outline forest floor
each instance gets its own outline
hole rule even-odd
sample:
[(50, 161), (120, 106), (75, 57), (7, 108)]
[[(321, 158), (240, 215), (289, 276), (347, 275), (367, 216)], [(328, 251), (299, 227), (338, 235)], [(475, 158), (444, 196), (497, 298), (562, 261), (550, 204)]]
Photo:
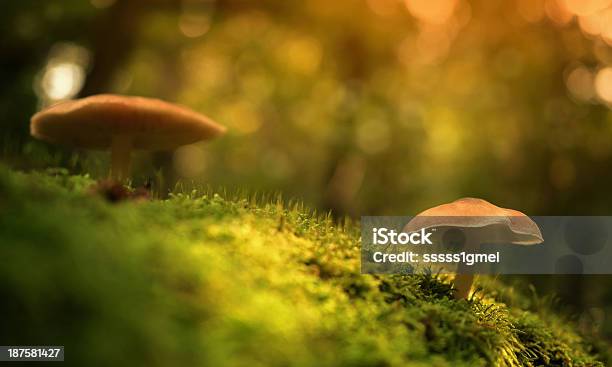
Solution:
[(566, 316), (553, 313), (546, 301), (484, 276), (476, 281), (480, 290), (468, 300), (453, 300), (449, 279), (439, 275), (379, 276), (360, 274), (360, 232), (357, 223), (335, 224), (328, 216), (312, 213), (301, 205), (263, 197), (217, 194), (209, 190), (174, 193), (168, 200), (128, 200), (112, 203), (91, 191), (93, 180), (82, 176), (71, 176), (61, 170), (20, 174), (0, 166), (0, 314), (2, 318), (0, 340), (7, 345), (65, 345), (66, 365), (92, 366), (442, 366), (604, 366), (609, 352), (592, 336), (579, 335), (573, 322)]

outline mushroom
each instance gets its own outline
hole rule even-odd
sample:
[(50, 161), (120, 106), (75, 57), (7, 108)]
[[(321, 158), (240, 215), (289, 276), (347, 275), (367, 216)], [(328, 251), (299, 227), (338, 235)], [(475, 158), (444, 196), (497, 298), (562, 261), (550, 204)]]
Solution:
[(211, 139), (225, 132), (225, 128), (205, 116), (186, 108), (156, 99), (137, 97), (103, 94), (56, 104), (35, 114), (32, 118), (30, 128), (32, 136), (52, 143), (63, 144), (80, 148), (111, 151), (111, 178), (122, 182), (129, 177), (131, 153), (133, 149), (152, 150), (171, 150), (180, 146)]
[[(447, 229), (454, 228), (462, 230), (465, 240), (464, 249), (469, 250), (476, 250), (484, 243), (491, 244), (496, 243), (524, 245), (535, 245), (543, 242), (543, 238), (538, 225), (523, 213), (515, 210), (498, 207), (484, 200), (476, 198), (462, 198), (453, 202), (441, 205), (425, 210), (415, 217), (403, 228), (403, 232), (412, 232), (416, 230), (434, 228), (443, 228)], [(455, 292), (455, 299), (465, 299), (469, 294), (474, 278), (474, 274), (469, 273), (466, 264), (460, 264), (454, 280)]]

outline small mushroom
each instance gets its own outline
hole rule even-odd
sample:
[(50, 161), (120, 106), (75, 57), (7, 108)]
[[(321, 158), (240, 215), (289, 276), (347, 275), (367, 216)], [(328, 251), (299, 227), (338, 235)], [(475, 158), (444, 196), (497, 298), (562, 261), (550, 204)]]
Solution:
[(206, 117), (189, 109), (156, 99), (103, 94), (57, 104), (37, 113), (31, 118), (30, 133), (35, 137), (52, 143), (63, 144), (79, 148), (111, 151), (111, 178), (124, 182), (129, 176), (131, 153), (133, 149), (152, 150), (171, 150), (180, 146), (211, 139), (225, 132), (225, 128)]
[[(530, 218), (521, 212), (496, 206), (484, 200), (476, 198), (462, 198), (450, 203), (444, 204), (425, 210), (412, 219), (404, 228), (403, 232), (410, 232), (424, 228), (456, 228), (462, 230), (465, 237), (464, 249), (475, 251), (484, 243), (492, 244), (497, 243), (524, 245), (535, 245), (543, 242), (543, 238), (539, 228)], [(461, 263), (454, 281), (454, 285), (456, 290), (454, 295), (456, 299), (465, 299), (469, 294), (475, 275), (468, 272), (467, 265)]]

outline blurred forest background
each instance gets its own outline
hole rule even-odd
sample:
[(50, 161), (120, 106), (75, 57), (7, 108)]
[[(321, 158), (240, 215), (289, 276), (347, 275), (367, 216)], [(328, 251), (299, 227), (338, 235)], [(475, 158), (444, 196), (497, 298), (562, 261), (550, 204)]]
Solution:
[[(37, 110), (59, 101), (105, 92), (161, 98), (189, 106), (228, 127), (228, 135), (214, 142), (183, 147), (176, 151), (138, 155), (134, 163), (136, 183), (162, 175), (170, 182), (181, 179), (220, 187), (282, 193), (338, 215), (408, 215), (463, 196), (482, 197), (498, 205), (522, 210), (531, 215), (611, 215), (612, 195), (612, 0), (311, 0), (307, 1), (187, 0), (24, 0), (4, 2), (0, 15), (0, 95), (2, 160), (18, 170), (63, 166), (74, 172), (106, 177), (109, 157), (103, 153), (80, 152), (35, 141), (29, 137), (29, 117)], [(536, 284), (539, 294), (554, 290), (562, 296), (561, 306), (579, 311), (581, 325), (612, 338), (612, 277), (516, 277)]]

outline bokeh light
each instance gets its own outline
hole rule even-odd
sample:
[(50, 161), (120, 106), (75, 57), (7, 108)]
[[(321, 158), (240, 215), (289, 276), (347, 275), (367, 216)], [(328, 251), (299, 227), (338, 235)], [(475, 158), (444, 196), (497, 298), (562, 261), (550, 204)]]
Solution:
[(219, 119), (225, 123), (230, 129), (230, 133), (245, 135), (254, 133), (260, 128), (263, 122), (259, 114), (251, 103), (244, 101), (235, 101), (226, 105), (221, 111)]
[(84, 80), (84, 73), (82, 67), (74, 63), (63, 62), (55, 64), (49, 65), (45, 71), (42, 80), (42, 87), (48, 97), (52, 100), (60, 100), (73, 97), (80, 89)]
[(443, 24), (451, 18), (457, 4), (457, 0), (405, 0), (404, 2), (407, 8), (412, 15), (423, 22), (438, 25)]
[(431, 121), (426, 131), (428, 139), (427, 144), (428, 152), (431, 158), (439, 162), (446, 162), (454, 157), (463, 144), (464, 132), (466, 130), (459, 125), (454, 111), (444, 108), (440, 108), (433, 111), (430, 117)]
[(568, 10), (575, 14), (579, 16), (587, 16), (592, 14), (609, 6), (611, 2), (610, 0), (564, 0), (564, 4)]
[[(461, 192), (451, 183), (477, 168), (496, 172), (489, 181), (501, 186), (518, 179), (533, 163), (524, 158), (541, 146), (539, 172), (549, 172), (548, 183), (560, 191), (570, 191), (579, 186), (580, 177), (570, 178), (567, 160), (578, 167), (578, 154), (602, 160), (610, 151), (597, 124), (611, 99), (607, 70), (612, 64), (612, 49), (609, 45), (609, 1), (521, 0), (499, 3), (458, 0), (364, 0), (359, 6), (318, 1), (301, 6), (272, 8), (267, 4), (234, 7), (206, 0), (180, 0), (171, 11), (156, 4), (143, 10), (142, 27), (133, 35), (134, 49), (106, 76), (107, 84), (92, 92), (139, 94), (171, 100), (203, 112), (229, 128), (223, 144), (214, 146), (223, 165), (210, 160), (195, 146), (176, 153), (172, 161), (179, 176), (211, 179), (230, 186), (239, 180), (264, 188), (281, 189), (328, 206), (321, 193), (345, 176), (367, 189), (357, 210), (376, 210), (376, 203), (388, 203), (379, 189), (379, 179), (399, 170), (388, 163), (399, 159), (412, 169), (393, 182), (393, 189), (411, 205), (420, 205), (412, 198), (429, 173), (422, 160), (442, 167), (444, 180), (427, 186), (429, 191), (418, 194), (423, 204), (435, 196)], [(33, 84), (42, 106), (77, 96), (88, 74), (98, 72), (87, 50), (75, 43), (55, 41)], [(89, 0), (85, 8), (112, 7), (106, 12), (89, 9), (99, 15), (122, 10), (118, 3), (107, 0)], [(521, 132), (527, 128), (544, 144), (534, 144)], [(532, 196), (516, 195), (514, 201), (537, 196), (533, 187)], [(295, 184), (296, 173), (310, 178)], [(41, 28), (31, 16), (29, 29)], [(471, 189), (487, 192), (485, 184)], [(348, 200), (336, 210), (348, 210)], [(86, 44), (95, 52), (95, 39)], [(194, 166), (184, 163), (193, 158)], [(496, 134), (504, 139), (489, 139)], [(580, 143), (588, 138), (592, 144)]]
[(612, 67), (606, 67), (599, 70), (595, 78), (595, 89), (599, 98), (608, 103), (612, 103)]
[(583, 32), (589, 35), (594, 36), (601, 34), (602, 19), (599, 13), (594, 13), (587, 15), (578, 17), (578, 21), (579, 25)]
[(566, 85), (568, 89), (572, 96), (581, 101), (588, 101), (593, 98), (595, 94), (594, 85), (594, 78), (592, 73), (585, 66), (579, 66), (570, 71), (566, 79)]
[(34, 88), (38, 95), (43, 105), (72, 98), (79, 92), (82, 87), (85, 80), (86, 72), (86, 68), (89, 62), (89, 52), (84, 48), (75, 44), (69, 43), (61, 43), (54, 46), (50, 52), (47, 63), (36, 82)]
[(569, 23), (573, 19), (574, 15), (567, 7), (564, 0), (546, 0), (544, 6), (545, 12), (552, 21), (559, 25), (563, 26)]
[(201, 14), (191, 14), (187, 13), (182, 15), (179, 19), (179, 27), (181, 31), (186, 37), (195, 38), (199, 37), (205, 34), (210, 28), (210, 19), (207, 15)]
[(311, 37), (301, 37), (287, 40), (285, 45), (279, 48), (280, 56), (286, 63), (290, 70), (308, 75), (315, 73), (318, 69), (322, 60), (323, 54), (321, 47), (318, 41)]

